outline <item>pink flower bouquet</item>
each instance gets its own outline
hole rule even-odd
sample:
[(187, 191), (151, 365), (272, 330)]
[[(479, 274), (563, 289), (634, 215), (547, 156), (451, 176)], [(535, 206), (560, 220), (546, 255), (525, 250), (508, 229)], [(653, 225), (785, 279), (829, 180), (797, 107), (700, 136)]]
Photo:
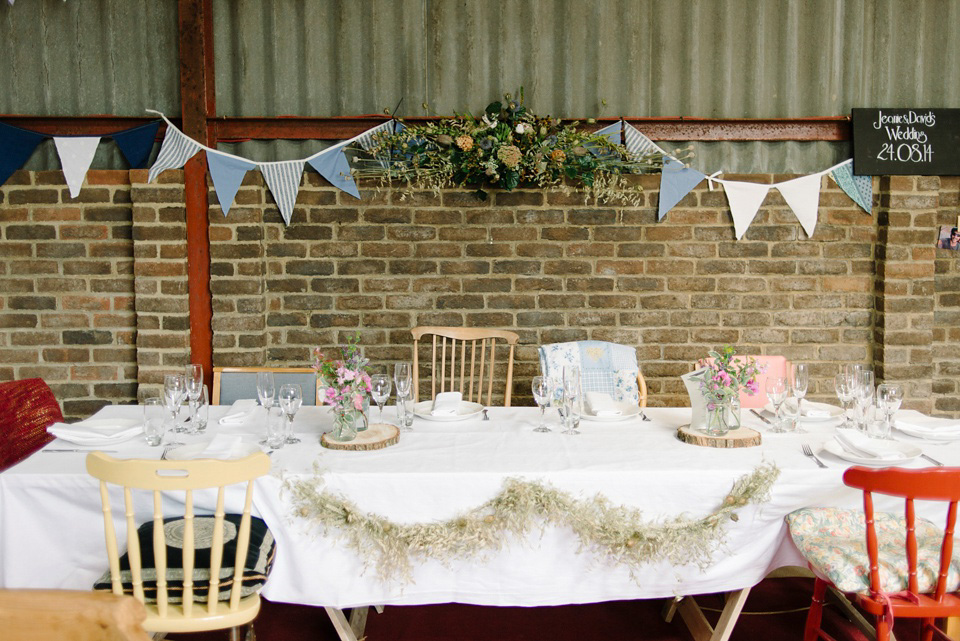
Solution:
[(313, 367), (327, 385), (323, 395), (317, 399), (319, 403), (332, 406), (338, 413), (354, 410), (363, 412), (365, 399), (371, 390), (371, 380), (367, 368), (369, 361), (362, 355), (359, 345), (359, 334), (348, 338), (348, 344), (342, 348), (342, 357), (338, 360), (329, 359), (318, 346), (314, 348), (314, 362)]
[(706, 369), (700, 381), (700, 388), (709, 403), (714, 404), (738, 398), (743, 390), (749, 395), (756, 395), (759, 391), (759, 384), (756, 376), (763, 371), (763, 367), (757, 364), (753, 358), (749, 357), (735, 358), (735, 348), (726, 345), (720, 352), (713, 351), (709, 352), (710, 359), (701, 361), (700, 365)]

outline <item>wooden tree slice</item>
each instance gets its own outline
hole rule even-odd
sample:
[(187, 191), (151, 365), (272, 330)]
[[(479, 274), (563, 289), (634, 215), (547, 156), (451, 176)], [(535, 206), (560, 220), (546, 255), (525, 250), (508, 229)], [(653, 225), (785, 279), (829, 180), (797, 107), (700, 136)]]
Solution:
[(686, 443), (701, 446), (719, 448), (740, 448), (757, 446), (761, 445), (761, 436), (759, 432), (743, 426), (722, 436), (711, 436), (698, 429), (692, 429), (689, 424), (678, 428), (677, 435), (678, 439)]
[(371, 423), (366, 430), (358, 433), (354, 440), (343, 442), (334, 440), (329, 432), (322, 434), (320, 441), (322, 446), (330, 449), (339, 450), (365, 451), (381, 449), (396, 444), (399, 439), (399, 430), (397, 426), (381, 423)]

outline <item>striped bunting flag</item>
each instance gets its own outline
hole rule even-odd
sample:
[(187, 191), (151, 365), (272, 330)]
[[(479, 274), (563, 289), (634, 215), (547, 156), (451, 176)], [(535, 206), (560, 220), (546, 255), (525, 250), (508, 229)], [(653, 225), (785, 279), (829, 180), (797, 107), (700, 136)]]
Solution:
[(289, 225), (298, 193), (305, 161), (301, 160), (266, 163), (260, 164), (259, 167), (278, 206), (285, 223)]
[(203, 147), (185, 135), (172, 125), (168, 124), (162, 145), (156, 161), (150, 169), (148, 176), (148, 183), (152, 182), (159, 174), (168, 169), (176, 169), (181, 167)]
[(662, 155), (669, 155), (637, 129), (628, 123), (625, 123), (624, 129), (625, 133), (625, 140), (624, 144), (628, 151), (633, 154), (639, 156), (647, 155), (656, 152)]
[(355, 139), (356, 141), (365, 151), (369, 151), (374, 145), (373, 136), (381, 132), (393, 133), (392, 123), (395, 121), (389, 120), (377, 126), (366, 131)]

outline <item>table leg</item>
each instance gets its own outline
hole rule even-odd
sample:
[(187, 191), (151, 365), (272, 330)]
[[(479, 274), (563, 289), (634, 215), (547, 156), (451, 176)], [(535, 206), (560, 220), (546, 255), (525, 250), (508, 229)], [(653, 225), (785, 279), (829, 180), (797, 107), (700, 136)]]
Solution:
[(716, 626), (711, 626), (693, 597), (689, 596), (680, 599), (676, 599), (665, 608), (663, 615), (668, 622), (672, 619), (674, 612), (679, 613), (695, 641), (728, 641), (736, 622), (750, 592), (750, 588), (745, 588), (727, 593), (724, 607)]
[(333, 624), (338, 635), (341, 641), (359, 641), (346, 617), (341, 609), (325, 606), (325, 611)]

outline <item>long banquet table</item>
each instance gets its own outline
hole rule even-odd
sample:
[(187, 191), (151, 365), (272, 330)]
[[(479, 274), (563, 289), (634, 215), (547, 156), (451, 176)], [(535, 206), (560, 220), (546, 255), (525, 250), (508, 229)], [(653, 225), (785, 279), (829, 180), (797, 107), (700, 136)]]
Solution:
[[(801, 453), (801, 444), (810, 443), (817, 452), (837, 422), (805, 423), (806, 433), (772, 434), (752, 415), (744, 411), (744, 424), (762, 431), (762, 446), (738, 449), (717, 449), (684, 444), (674, 436), (679, 425), (689, 422), (689, 408), (647, 408), (650, 421), (583, 422), (580, 436), (560, 435), (555, 412), (547, 416), (556, 431), (545, 434), (531, 432), (541, 416), (536, 408), (490, 408), (490, 421), (434, 422), (418, 418), (396, 445), (377, 451), (332, 451), (319, 446), (319, 435), (333, 426), (328, 408), (305, 407), (297, 414), (294, 429), (303, 442), (274, 451), (272, 473), (256, 481), (254, 507), (278, 538), (276, 564), (262, 594), (270, 600), (342, 608), (380, 604), (454, 603), (535, 606), (688, 595), (750, 588), (776, 567), (805, 565), (789, 538), (783, 519), (788, 512), (806, 505), (861, 506), (860, 494), (842, 485), (841, 474), (851, 464), (822, 451), (828, 469), (821, 469)], [(660, 562), (645, 566), (634, 576), (599, 552), (581, 549), (571, 529), (549, 526), (522, 541), (505, 540), (503, 548), (473, 560), (417, 563), (411, 582), (385, 581), (333, 532), (325, 533), (296, 514), (284, 483), (322, 476), (324, 488), (350, 500), (360, 509), (403, 523), (445, 520), (479, 505), (498, 493), (507, 477), (537, 480), (579, 497), (605, 496), (612, 504), (640, 508), (648, 520), (664, 520), (676, 515), (701, 516), (716, 509), (735, 481), (765, 463), (774, 463), (781, 472), (767, 501), (738, 510), (739, 520), (726, 522), (724, 542), (717, 545), (709, 568)], [(87, 589), (105, 568), (103, 528), (97, 483), (84, 472), (85, 453), (38, 453), (0, 475), (0, 586)], [(263, 436), (263, 422), (258, 414), (244, 425), (225, 427), (216, 422), (229, 408), (213, 407), (208, 433), (241, 433), (252, 442)], [(149, 448), (138, 438), (110, 448), (117, 457), (160, 457), (162, 448)], [(960, 464), (960, 446), (914, 442), (946, 464)], [(139, 407), (107, 406), (95, 418), (141, 416)], [(152, 508), (144, 502), (137, 522), (149, 520)], [(46, 449), (76, 447), (56, 440)], [(920, 467), (929, 464), (919, 458), (905, 466)], [(120, 513), (116, 513), (117, 527), (125, 532)], [(386, 408), (385, 420), (393, 420), (393, 408)]]

